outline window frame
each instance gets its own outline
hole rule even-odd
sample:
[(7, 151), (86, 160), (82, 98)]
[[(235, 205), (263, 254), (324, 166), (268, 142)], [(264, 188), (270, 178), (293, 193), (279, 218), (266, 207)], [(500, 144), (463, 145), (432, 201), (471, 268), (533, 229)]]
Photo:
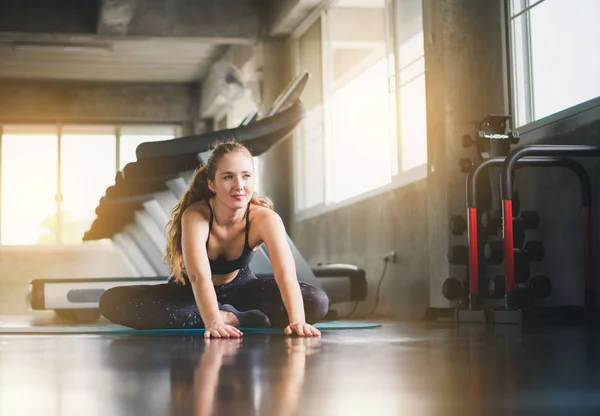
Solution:
[[(523, 45), (521, 45), (526, 55), (524, 58), (525, 62), (524, 75), (525, 92), (526, 96), (524, 100), (524, 111), (526, 120), (521, 127), (531, 124), (535, 113), (534, 101), (533, 80), (533, 70), (531, 48), (531, 36), (530, 11), (537, 6), (546, 0), (538, 0), (531, 4), (529, 0), (504, 0), (504, 6), (505, 26), (507, 47), (505, 49), (505, 54), (507, 61), (507, 67), (509, 89), (508, 93), (510, 113), (512, 116), (513, 129), (516, 124), (515, 118), (518, 116), (518, 94), (516, 90), (516, 74), (515, 67), (516, 63), (514, 57), (516, 52), (514, 45), (513, 21), (522, 16)], [(513, 16), (512, 13), (512, 2), (521, 1), (521, 10)]]
[[(82, 129), (83, 134), (94, 134), (94, 128), (100, 128), (105, 134), (108, 129), (112, 131), (115, 137), (116, 154), (115, 155), (115, 173), (120, 172), (121, 144), (120, 138), (122, 129), (152, 129), (157, 127), (172, 128), (174, 137), (180, 137), (183, 129), (182, 124), (174, 123), (121, 123), (117, 124), (113, 123), (91, 122), (90, 123), (80, 122), (48, 123), (46, 122), (6, 122), (0, 123), (0, 160), (1, 160), (3, 148), (3, 137), (7, 127), (16, 126), (23, 130), (22, 134), (26, 134), (29, 129), (34, 132), (43, 127), (46, 134), (56, 134), (57, 138), (56, 143), (58, 152), (57, 156), (58, 160), (56, 176), (57, 186), (57, 193), (55, 197), (57, 221), (56, 243), (46, 245), (32, 244), (18, 245), (10, 244), (0, 244), (3, 249), (7, 247), (70, 247), (74, 249), (85, 246), (82, 244), (66, 244), (61, 241), (63, 229), (62, 217), (64, 213), (62, 206), (62, 188), (61, 179), (62, 171), (61, 154), (62, 136), (67, 135), (72, 133), (64, 133), (63, 129), (66, 125), (67, 128), (73, 127)], [(0, 204), (0, 243), (2, 240), (2, 234), (1, 219), (4, 214), (2, 211), (2, 204)], [(4, 194), (2, 188), (0, 186), (0, 202)], [(3, 170), (0, 165), (0, 184), (3, 174)], [(90, 245), (103, 245), (99, 242), (94, 242)]]
[[(402, 0), (385, 0), (386, 36), (386, 53), (390, 52), (390, 45), (394, 56), (394, 72), (388, 76), (389, 89), (394, 88), (394, 95), (396, 118), (395, 134), (396, 146), (395, 162), (390, 156), (390, 164), (397, 166), (397, 173), (393, 173), (388, 184), (374, 188), (355, 196), (336, 202), (332, 202), (331, 147), (331, 105), (328, 90), (330, 85), (331, 67), (327, 53), (328, 43), (327, 38), (328, 22), (327, 11), (339, 1), (337, 0), (327, 0), (318, 7), (291, 32), (292, 56), (294, 72), (297, 75), (301, 71), (299, 59), (299, 40), (312, 26), (317, 20), (321, 19), (321, 35), (322, 45), (321, 49), (323, 66), (322, 72), (324, 125), (323, 149), (324, 163), (323, 170), (325, 174), (324, 182), (324, 202), (306, 209), (299, 204), (306, 199), (306, 192), (302, 169), (304, 165), (301, 160), (305, 157), (302, 145), (298, 146), (298, 141), (302, 139), (298, 130), (293, 134), (294, 146), (293, 165), (294, 192), (292, 196), (294, 201), (293, 207), (295, 219), (300, 221), (324, 214), (372, 198), (376, 196), (426, 179), (428, 172), (428, 163), (426, 159), (423, 164), (407, 170), (402, 170), (402, 142), (400, 108), (401, 102), (400, 90), (402, 86), (399, 74), (400, 60), (397, 44), (398, 9), (397, 2)], [(296, 152), (297, 147), (302, 148), (302, 152)], [(299, 184), (302, 189), (296, 189)], [(393, 27), (388, 27), (391, 22)]]
[[(533, 65), (531, 51), (531, 36), (530, 13), (534, 8), (548, 0), (508, 0), (503, 0), (505, 43), (504, 54), (505, 59), (507, 107), (513, 118), (512, 128), (520, 133), (521, 137), (519, 145), (532, 144), (581, 127), (600, 120), (600, 97), (595, 98), (579, 103), (537, 120), (533, 120), (535, 105), (533, 85)], [(525, 103), (526, 122), (517, 127), (515, 118), (518, 114), (518, 96), (516, 88), (516, 75), (514, 57), (516, 53), (514, 44), (513, 19), (523, 16), (523, 29), (524, 33), (523, 48), (528, 51), (525, 61), (527, 67), (524, 71), (525, 76), (526, 92), (529, 96), (529, 100)], [(522, 5), (520, 11), (512, 16), (512, 2), (521, 1)]]

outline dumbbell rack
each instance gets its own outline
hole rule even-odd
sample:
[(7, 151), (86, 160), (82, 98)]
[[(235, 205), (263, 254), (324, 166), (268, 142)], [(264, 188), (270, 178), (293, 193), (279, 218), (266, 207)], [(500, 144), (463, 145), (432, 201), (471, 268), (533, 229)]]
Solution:
[[(487, 322), (487, 314), (481, 307), (483, 299), (479, 294), (479, 276), (483, 276), (486, 266), (485, 262), (478, 262), (476, 268), (467, 265), (481, 256), (483, 244), (489, 237), (488, 233), (480, 232), (473, 234), (476, 240), (472, 241), (471, 233), (468, 234), (471, 247), (476, 247), (477, 253), (473, 257), (468, 245), (450, 246), (448, 253), (448, 260), (451, 264), (466, 265), (466, 283), (461, 282), (458, 278), (447, 278), (442, 288), (445, 297), (455, 303), (454, 312), (468, 315), (468, 321)], [(459, 163), (462, 173), (470, 173), (477, 166), (491, 158), (498, 157), (504, 157), (510, 153), (510, 145), (518, 143), (519, 137), (517, 132), (506, 132), (507, 122), (511, 117), (506, 115), (489, 115), (476, 125), (477, 132), (474, 139), (469, 135), (464, 135), (462, 144), (464, 148), (475, 147), (478, 163), (468, 158), (460, 159)], [(477, 195), (479, 208), (483, 210), (495, 208), (500, 213), (500, 188), (489, 180), (481, 175), (476, 179), (481, 182), (478, 187), (490, 192), (481, 192)], [(451, 233), (455, 235), (461, 235), (468, 229), (472, 229), (474, 224), (479, 224), (481, 214), (476, 211), (469, 212), (466, 221), (462, 215), (455, 215), (450, 220)]]
[[(514, 257), (515, 240), (513, 222), (513, 210), (509, 212), (504, 211), (502, 216), (503, 232), (503, 255), (505, 263), (505, 275), (502, 283), (505, 300), (505, 310), (495, 310), (490, 312), (492, 316), (482, 309), (482, 295), (479, 287), (481, 274), (480, 249), (477, 244), (479, 232), (478, 224), (474, 221), (469, 224), (468, 234), (469, 246), (469, 267), (470, 285), (469, 302), (466, 310), (458, 310), (459, 321), (478, 322), (487, 322), (491, 320), (496, 323), (521, 323), (524, 319), (523, 314), (539, 313), (539, 310), (526, 309), (530, 306), (531, 297), (536, 291), (535, 282), (528, 287), (519, 287), (515, 284), (516, 280)], [(593, 307), (593, 287), (591, 277), (591, 222), (589, 217), (591, 198), (590, 182), (586, 171), (578, 162), (564, 158), (542, 157), (521, 158), (514, 167), (562, 167), (567, 168), (574, 172), (579, 179), (581, 187), (581, 202), (583, 218), (584, 236), (584, 259), (586, 287), (586, 307)], [(504, 166), (507, 158), (497, 157), (486, 160), (470, 173), (467, 179), (467, 208), (470, 218), (477, 218), (477, 178), (491, 166)], [(506, 222), (510, 222), (511, 233), (506, 233)], [(507, 257), (513, 259), (512, 268), (506, 262)], [(529, 280), (534, 282), (541, 280), (541, 277), (537, 276)], [(508, 246), (510, 246), (509, 256), (506, 255)]]
[[(467, 220), (455, 215), (450, 221), (453, 234), (458, 235), (467, 230), (468, 247), (453, 246), (449, 252), (449, 261), (454, 264), (467, 264), (468, 291), (455, 310), (454, 318), (460, 322), (519, 324), (568, 316), (572, 320), (598, 321), (600, 316), (595, 309), (595, 295), (593, 285), (591, 214), (591, 194), (589, 178), (584, 168), (578, 163), (565, 157), (600, 156), (600, 148), (589, 146), (547, 145), (529, 145), (510, 152), (510, 144), (514, 143), (516, 136), (496, 134), (496, 139), (501, 139), (509, 149), (506, 155), (494, 156), (484, 155), (479, 144), (478, 149), (484, 158), (477, 167), (472, 164), (467, 180)], [(540, 261), (543, 256), (543, 244), (535, 242), (524, 243), (525, 238), (523, 228), (515, 230), (513, 214), (518, 213), (519, 209), (514, 210), (518, 201), (516, 194), (513, 190), (514, 168), (527, 166), (568, 168), (576, 174), (581, 184), (581, 201), (584, 249), (585, 308), (533, 308), (533, 298), (548, 296), (552, 288), (549, 279), (544, 276), (529, 277), (529, 260)], [(501, 240), (493, 243), (500, 243), (503, 249), (499, 252), (504, 259), (505, 276), (497, 276), (491, 279), (488, 285), (496, 286), (496, 295), (504, 299), (504, 309), (487, 309), (483, 307), (485, 297), (480, 289), (486, 266), (484, 244), (490, 236), (497, 233), (499, 227), (502, 231)], [(481, 202), (488, 203), (478, 192), (478, 183), (490, 167), (502, 167), (501, 186), (502, 212), (496, 220), (495, 227), (483, 227), (484, 217), (480, 212)], [(515, 264), (515, 246), (521, 254), (522, 265), (528, 284), (518, 282)], [(457, 279), (450, 278), (445, 281), (443, 289), (446, 297), (446, 292), (464, 293), (463, 288)], [(537, 254), (531, 259), (526, 259), (525, 252)], [(467, 163), (461, 159), (461, 168), (466, 171)]]
[(515, 284), (514, 230), (512, 221), (507, 219), (512, 218), (513, 178), (514, 170), (521, 160), (526, 160), (531, 157), (541, 158), (548, 157), (600, 157), (600, 147), (579, 145), (526, 145), (511, 152), (504, 162), (501, 179), (502, 193), (503, 219), (502, 223), (503, 231), (505, 266), (505, 311), (493, 311), (493, 321), (497, 323), (525, 323), (538, 317), (551, 319), (555, 318), (572, 320), (580, 322), (598, 322), (598, 312), (595, 307), (595, 294), (593, 280), (592, 234), (591, 221), (591, 192), (589, 178), (586, 171), (580, 164), (568, 159), (562, 159), (561, 165), (569, 168), (577, 175), (581, 185), (581, 201), (583, 236), (584, 288), (584, 308), (557, 308), (546, 309), (544, 316), (540, 316), (541, 310), (527, 310), (520, 307), (519, 293)]

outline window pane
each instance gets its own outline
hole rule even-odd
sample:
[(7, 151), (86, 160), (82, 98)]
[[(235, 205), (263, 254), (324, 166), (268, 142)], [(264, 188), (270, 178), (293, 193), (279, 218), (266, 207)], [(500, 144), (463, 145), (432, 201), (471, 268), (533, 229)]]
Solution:
[(325, 180), (324, 173), (324, 140), (323, 91), (322, 78), (323, 74), (321, 21), (317, 20), (298, 41), (299, 55), (299, 66), (301, 70), (307, 70), (312, 76), (310, 82), (308, 82), (302, 95), (302, 100), (308, 112), (298, 132), (300, 145), (299, 147), (304, 163), (296, 164), (297, 169), (296, 178), (302, 177), (303, 181), (296, 181), (295, 185), (296, 191), (296, 201), (300, 204), (297, 208), (302, 209), (324, 203), (324, 184)]
[(529, 3), (534, 3), (538, 0), (529, 1), (531, 0), (511, 0), (510, 3), (510, 16), (515, 16), (513, 15), (517, 14), (529, 6)]
[(425, 81), (425, 76), (422, 74), (410, 82), (401, 86), (400, 92), (401, 102), (401, 146), (401, 166), (404, 171), (423, 165), (427, 162), (427, 141), (426, 118)]
[(63, 135), (61, 139), (61, 181), (63, 198), (62, 209), (62, 221), (61, 244), (78, 244), (96, 216), (95, 211), (101, 197), (105, 194), (106, 188), (114, 184), (116, 169), (115, 165), (116, 155), (116, 139), (114, 135)]
[(513, 17), (518, 14), (529, 8), (528, 11), (533, 9), (537, 7), (541, 4), (547, 0), (510, 0), (510, 16)]
[[(388, 62), (385, 26), (385, 1), (370, 1), (359, 8), (356, 2), (341, 1), (329, 13), (329, 47), (331, 59), (331, 149), (332, 201), (338, 202), (390, 183), (392, 175), (392, 143), (395, 139), (392, 120), (395, 113), (395, 105), (390, 99)], [(359, 170), (355, 169), (357, 162), (363, 167)], [(355, 30), (358, 26), (365, 30)]]
[(600, 33), (600, 26), (597, 21), (600, 14), (600, 1), (596, 0), (547, 0), (529, 11), (531, 18), (531, 35), (535, 114), (535, 120), (542, 118), (596, 97), (600, 96)]
[(57, 244), (52, 231), (52, 227), (56, 220), (56, 207), (55, 196), (57, 192), (58, 154), (58, 135), (46, 135), (6, 134), (2, 138), (2, 205), (1, 228), (1, 243), (7, 245)]
[(514, 126), (516, 127), (529, 123), (531, 119), (529, 107), (531, 103), (530, 95), (529, 66), (529, 61), (526, 52), (527, 48), (525, 43), (526, 39), (525, 32), (527, 15), (522, 15), (512, 21), (511, 26), (512, 30), (513, 62), (513, 84), (514, 106)]
[[(339, 201), (352, 197), (391, 182), (390, 121), (390, 110), (388, 98), (387, 69), (387, 61), (383, 55), (380, 60), (345, 85), (334, 92), (332, 100), (332, 146), (335, 150), (332, 154), (332, 180), (333, 201)], [(361, 169), (355, 168), (360, 163)]]
[(422, 0), (402, 0), (397, 2), (397, 17), (399, 77), (400, 123), (400, 170), (405, 171), (427, 164), (427, 135), (425, 73)]

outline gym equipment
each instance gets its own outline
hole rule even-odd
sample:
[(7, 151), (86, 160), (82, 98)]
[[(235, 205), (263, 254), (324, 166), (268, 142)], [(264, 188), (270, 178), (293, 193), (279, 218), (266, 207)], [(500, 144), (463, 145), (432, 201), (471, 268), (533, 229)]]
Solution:
[[(539, 241), (530, 241), (524, 244), (523, 248), (514, 248), (515, 258), (521, 258), (528, 262), (535, 262), (540, 261), (544, 258), (545, 252), (543, 243)], [(500, 264), (504, 259), (504, 253), (503, 251), (504, 245), (502, 241), (489, 241), (484, 247), (484, 257), (489, 264), (496, 265)]]
[[(515, 290), (515, 281), (513, 239), (513, 222), (511, 221), (513, 214), (512, 200), (513, 196), (513, 171), (520, 161), (529, 156), (592, 157), (600, 157), (600, 147), (579, 145), (526, 145), (511, 152), (504, 162), (501, 179), (502, 193), (504, 245), (505, 261), (506, 309), (510, 311), (518, 310), (519, 305)], [(571, 162), (567, 165), (579, 178), (581, 185), (581, 200), (583, 221), (584, 257), (585, 306), (592, 309), (595, 305), (595, 296), (592, 275), (592, 256), (591, 243), (592, 239), (591, 218), (591, 194), (589, 178), (586, 171), (577, 162)]]
[(481, 157), (485, 159), (499, 155), (504, 155), (508, 153), (511, 144), (517, 144), (520, 139), (518, 132), (511, 131), (505, 132), (507, 125), (507, 121), (512, 118), (507, 115), (494, 114), (486, 116), (483, 121), (472, 123), (480, 126), (475, 140), (468, 134), (462, 136), (462, 143), (464, 148), (469, 148), (475, 145)]
[[(138, 330), (118, 325), (111, 324), (77, 325), (37, 325), (21, 322), (15, 323), (8, 321), (0, 321), (0, 334), (108, 334), (139, 334), (150, 335), (154, 334), (163, 336), (171, 334), (176, 335), (190, 334), (191, 335), (200, 335), (204, 333), (205, 329), (173, 329), (151, 330)], [(349, 321), (336, 320), (316, 323), (314, 326), (322, 332), (342, 330), (373, 329), (383, 326), (378, 323)], [(283, 328), (239, 328), (246, 334), (283, 334)]]
[[(519, 133), (503, 133), (509, 116), (496, 116), (484, 121), (474, 140), (470, 135), (463, 136), (462, 143), (465, 148), (475, 147), (482, 161), (476, 166), (473, 157), (460, 160), (459, 164), (463, 172), (470, 171), (466, 181), (467, 191), (467, 218), (468, 266), (467, 281), (460, 284), (469, 287), (465, 299), (459, 299), (458, 307), (454, 308), (454, 319), (463, 322), (476, 322), (517, 323), (532, 318), (547, 317), (555, 312), (530, 308), (525, 311), (518, 308), (532, 306), (532, 299), (547, 297), (553, 288), (547, 276), (531, 276), (530, 261), (539, 261), (545, 256), (542, 242), (526, 242), (526, 230), (538, 228), (540, 215), (533, 211), (521, 211), (519, 195), (513, 188), (513, 170), (522, 166), (553, 166), (570, 168), (577, 176), (581, 186), (581, 202), (583, 219), (585, 302), (585, 313), (581, 315), (576, 307), (568, 308), (569, 316), (586, 319), (592, 317), (595, 300), (592, 278), (591, 223), (591, 202), (589, 178), (584, 168), (578, 163), (565, 158), (581, 156), (600, 156), (598, 146), (533, 145), (523, 146), (511, 152), (510, 145), (519, 142)], [(504, 298), (504, 311), (482, 311), (483, 296), (478, 291), (487, 265), (500, 264), (504, 259), (505, 275), (492, 278), (488, 283), (488, 298)], [(464, 252), (453, 247), (447, 258), (453, 264), (463, 264)], [(448, 279), (444, 283), (443, 292), (457, 297), (460, 292), (457, 283)], [(453, 235), (461, 235), (459, 226), (452, 222), (450, 229)], [(498, 236), (498, 231), (502, 232), (500, 241), (491, 241), (490, 237)], [(489, 168), (493, 170), (485, 177), (481, 174)]]
[[(469, 274), (470, 280), (469, 309), (480, 310), (482, 301), (479, 291), (479, 276), (483, 274), (479, 260), (480, 250), (477, 240), (478, 235), (477, 220), (477, 191), (476, 182), (479, 175), (487, 168), (504, 164), (505, 168), (509, 158), (499, 157), (484, 160), (467, 178), (467, 202), (469, 222), (468, 232), (469, 236)], [(569, 159), (546, 157), (528, 157), (514, 162), (511, 168), (527, 166), (553, 166), (569, 168), (577, 174), (581, 182), (582, 206), (589, 207), (590, 197), (590, 190), (589, 179), (586, 172), (580, 164)], [(503, 227), (506, 227), (504, 223), (510, 223), (511, 229), (509, 235), (504, 228), (504, 259), (510, 256), (512, 287), (508, 283), (508, 277), (505, 277), (506, 281), (505, 286), (507, 290), (514, 290), (514, 245), (512, 228), (513, 222), (512, 212), (503, 211)]]
[[(495, 234), (502, 229), (502, 215), (500, 210), (491, 210), (482, 213), (481, 218), (481, 225), (483, 230), (488, 234)], [(537, 211), (523, 211), (519, 217), (513, 218), (513, 222), (515, 229), (518, 228), (522, 230), (532, 230), (537, 228), (539, 223), (539, 215)], [(515, 243), (516, 247), (522, 245)]]
[[(591, 195), (590, 182), (586, 171), (580, 164), (570, 159), (548, 156), (553, 154), (572, 156), (586, 154), (590, 156), (597, 155), (600, 148), (588, 146), (568, 146), (537, 145), (524, 147), (532, 150), (517, 150), (511, 153), (512, 160), (510, 164), (508, 157), (491, 158), (482, 162), (467, 178), (467, 194), (469, 254), (469, 291), (466, 310), (456, 310), (455, 315), (457, 320), (465, 322), (487, 322), (517, 324), (530, 320), (571, 319), (579, 321), (595, 318), (593, 285), (591, 280), (592, 268), (591, 243), (591, 223), (590, 219)], [(583, 220), (584, 251), (585, 307), (582, 312), (577, 308), (527, 308), (533, 304), (533, 299), (547, 297), (552, 289), (550, 281), (547, 276), (530, 276), (529, 262), (540, 260), (544, 254), (543, 246), (540, 242), (517, 243), (517, 233), (524, 235), (524, 229), (538, 226), (539, 216), (535, 213), (525, 211), (515, 220), (509, 203), (511, 194), (506, 192), (507, 185), (512, 190), (512, 173), (517, 168), (526, 166), (544, 166), (565, 167), (574, 172), (579, 180), (581, 188), (581, 201)], [(503, 241), (486, 243), (485, 247), (478, 243), (477, 178), (487, 167), (503, 164), (502, 181), (502, 194), (503, 212), (502, 219)], [(481, 310), (482, 299), (479, 290), (480, 278), (483, 274), (486, 262), (478, 261), (482, 255), (489, 265), (499, 263), (500, 252), (505, 259), (505, 270), (510, 271), (510, 276), (496, 276), (488, 281), (487, 294), (490, 298), (505, 298), (505, 310), (497, 310), (485, 311)], [(512, 156), (516, 154), (535, 156), (525, 157)], [(503, 250), (498, 250), (499, 244), (503, 245)], [(506, 257), (510, 258), (507, 266)]]
[(533, 295), (537, 298), (545, 298), (550, 295), (552, 290), (552, 286), (550, 281), (548, 277), (543, 275), (537, 275), (529, 279), (530, 287)]
[(480, 221), (482, 229), (487, 233), (485, 234), (490, 234), (495, 235), (501, 228), (501, 213), (496, 210), (491, 210), (482, 213)]
[(206, 133), (198, 135), (157, 142), (149, 142), (141, 143), (136, 149), (137, 160), (141, 160), (202, 153), (209, 150), (214, 142), (221, 141), (234, 137), (249, 148), (255, 156), (260, 155), (288, 137), (305, 116), (305, 109), (299, 99), (309, 78), (309, 74), (305, 72), (289, 84), (284, 91), (276, 100), (267, 117), (244, 126)]
[(467, 223), (465, 217), (461, 215), (453, 215), (450, 219), (449, 226), (450, 224), (450, 230), (453, 235), (461, 235), (466, 231), (467, 227)]
[(496, 275), (488, 280), (487, 289), (487, 293), (488, 297), (495, 299), (500, 299), (504, 297), (505, 291), (505, 280), (504, 276), (500, 275)]
[[(489, 114), (481, 122), (474, 122), (476, 129), (475, 139), (470, 135), (466, 134), (462, 136), (462, 147), (467, 148), (475, 147), (475, 154), (468, 157), (460, 158), (458, 164), (461, 172), (466, 173), (472, 172), (479, 160), (497, 156), (506, 156), (510, 150), (510, 145), (519, 142), (518, 133), (506, 132), (507, 122), (512, 117), (505, 115)], [(499, 218), (500, 206), (489, 206), (491, 201), (500, 201), (499, 195), (480, 195), (479, 208), (490, 210), (490, 215), (497, 215), (493, 212), (498, 211), (497, 219), (491, 221), (491, 217), (484, 218), (485, 225), (479, 235), (480, 243), (485, 243), (490, 236), (496, 235), (500, 226)], [(461, 215), (454, 215), (449, 219), (450, 231), (452, 235), (462, 235), (468, 227), (468, 221)], [(464, 250), (453, 246), (448, 250), (448, 259), (451, 264), (465, 264), (466, 256)], [(464, 306), (466, 300), (460, 299), (460, 306)], [(495, 187), (488, 188), (494, 193)]]
[[(522, 282), (517, 284), (520, 288), (519, 293), (521, 296), (521, 301), (527, 305), (531, 305), (534, 297), (535, 298), (539, 299), (548, 297), (552, 291), (552, 286), (548, 276), (537, 275), (532, 277), (528, 277)], [(505, 276), (501, 275), (498, 275), (488, 280), (487, 293), (490, 298), (500, 299), (504, 298), (506, 292), (505, 287)]]
[(521, 228), (525, 230), (532, 230), (537, 229), (540, 220), (538, 211), (523, 211), (518, 217), (513, 219), (513, 226)]
[(447, 256), (448, 260), (450, 264), (460, 265), (467, 264), (468, 260), (468, 247), (463, 245), (459, 246), (451, 246), (448, 251)]
[(460, 299), (464, 297), (468, 294), (468, 290), (460, 280), (455, 278), (446, 278), (442, 286), (442, 290), (443, 296), (447, 299), (452, 301)]

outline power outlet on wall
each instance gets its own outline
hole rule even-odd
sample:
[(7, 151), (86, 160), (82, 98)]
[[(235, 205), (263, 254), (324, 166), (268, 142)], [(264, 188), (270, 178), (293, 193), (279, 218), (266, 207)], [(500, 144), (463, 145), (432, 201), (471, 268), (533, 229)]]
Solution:
[(395, 252), (393, 251), (387, 253), (386, 254), (383, 259), (385, 263), (386, 262), (396, 263), (397, 259), (397, 256)]

